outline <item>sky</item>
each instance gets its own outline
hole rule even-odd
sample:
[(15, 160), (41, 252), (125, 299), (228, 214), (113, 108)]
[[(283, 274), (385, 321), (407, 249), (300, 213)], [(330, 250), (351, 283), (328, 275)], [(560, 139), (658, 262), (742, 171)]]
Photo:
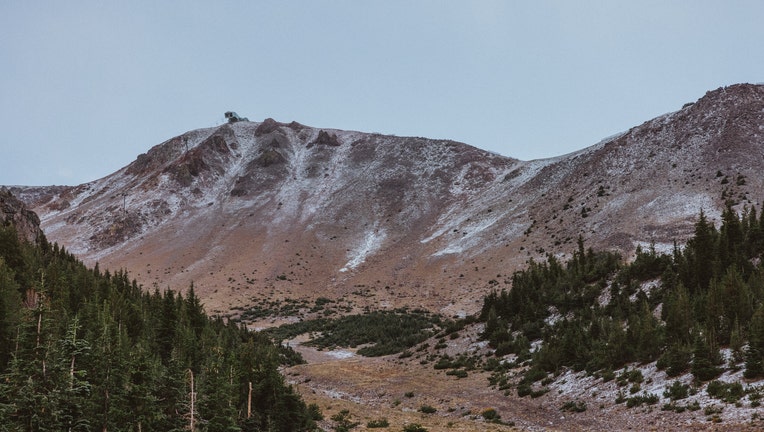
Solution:
[(510, 157), (526, 160), (553, 157), (579, 150), (702, 97), (706, 91), (741, 82), (764, 83), (764, 2), (759, 0), (559, 1), (440, 0), (166, 1), (118, 0), (36, 1), (8, 0), (0, 2), (0, 185), (74, 185), (96, 180), (125, 166), (153, 146), (190, 130), (223, 124), (225, 111), (233, 110), (255, 122), (270, 117), (283, 122), (296, 121), (309, 126), (455, 140)]

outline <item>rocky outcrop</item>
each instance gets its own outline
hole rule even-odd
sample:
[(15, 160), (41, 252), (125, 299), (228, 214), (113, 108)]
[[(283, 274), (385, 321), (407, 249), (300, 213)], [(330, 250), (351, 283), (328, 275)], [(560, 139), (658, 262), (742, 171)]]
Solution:
[(338, 138), (336, 134), (331, 134), (323, 130), (320, 130), (316, 139), (316, 140), (309, 144), (308, 147), (312, 147), (314, 145), (323, 145), (336, 147), (340, 145)]
[(6, 188), (0, 188), (0, 225), (13, 225), (16, 229), (21, 240), (36, 243), (43, 238), (43, 233), (40, 227), (40, 221), (36, 213), (28, 209), (24, 203), (18, 199)]

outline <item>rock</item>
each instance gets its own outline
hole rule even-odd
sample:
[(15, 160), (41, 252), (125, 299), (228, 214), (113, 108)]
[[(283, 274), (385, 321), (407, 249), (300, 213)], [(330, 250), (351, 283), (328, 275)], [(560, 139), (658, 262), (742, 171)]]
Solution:
[(36, 243), (45, 237), (40, 227), (40, 220), (36, 213), (28, 209), (24, 203), (16, 198), (8, 189), (4, 187), (0, 189), (0, 224), (5, 225), (11, 225), (15, 226), (20, 240)]

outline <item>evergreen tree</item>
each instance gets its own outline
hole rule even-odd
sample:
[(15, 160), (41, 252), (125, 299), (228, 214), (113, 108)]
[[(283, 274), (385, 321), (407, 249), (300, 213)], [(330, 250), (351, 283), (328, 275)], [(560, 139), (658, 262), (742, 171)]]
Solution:
[(632, 341), (634, 358), (639, 361), (644, 362), (654, 361), (658, 356), (663, 343), (663, 334), (662, 329), (652, 312), (646, 299), (642, 299), (638, 311), (629, 318), (628, 339)]
[(662, 310), (663, 318), (665, 322), (666, 341), (670, 344), (689, 344), (691, 335), (690, 332), (693, 320), (689, 294), (683, 283), (679, 282), (675, 289), (668, 293)]
[(704, 212), (701, 210), (698, 220), (695, 225), (694, 236), (688, 241), (685, 255), (688, 262), (687, 271), (683, 272), (685, 286), (693, 293), (706, 291), (713, 275), (716, 247), (716, 240), (717, 234), (715, 228), (707, 219)]
[(5, 262), (8, 267), (15, 270), (17, 276), (21, 277), (27, 268), (27, 267), (19, 240), (17, 230), (12, 226), (6, 226), (0, 225), (0, 259)]
[(752, 318), (749, 333), (749, 345), (745, 355), (746, 363), (746, 369), (744, 373), (745, 377), (750, 379), (764, 377), (764, 304), (761, 304), (757, 309)]
[[(708, 335), (696, 334), (693, 350), (693, 357), (691, 371), (696, 378), (702, 381), (708, 381), (713, 379), (720, 375), (722, 371), (716, 366), (722, 362), (718, 350), (713, 343), (714, 335)], [(713, 333), (713, 329), (709, 332)]]
[(21, 303), (21, 297), (19, 293), (19, 287), (14, 279), (14, 275), (11, 269), (5, 265), (3, 258), (0, 258), (0, 371), (5, 369), (13, 353), (14, 340), (16, 336), (16, 329), (21, 316), (19, 306)]
[(90, 352), (91, 348), (89, 342), (77, 334), (81, 327), (76, 317), (68, 327), (64, 338), (60, 342), (60, 357), (64, 371), (68, 365), (67, 382), (60, 391), (61, 395), (62, 407), (61, 417), (63, 430), (72, 431), (87, 431), (91, 429), (91, 421), (88, 417), (87, 407), (92, 385), (88, 382), (87, 372), (79, 365), (85, 362), (85, 358)]
[(208, 357), (199, 380), (199, 416), (206, 421), (208, 432), (219, 432), (240, 430), (237, 425), (237, 415), (239, 410), (237, 392), (240, 381), (240, 372), (235, 365), (235, 359), (231, 356), (235, 353), (226, 353), (220, 344), (212, 349), (212, 353)]
[(730, 266), (741, 262), (741, 257), (740, 252), (743, 247), (743, 227), (737, 213), (728, 205), (722, 215), (722, 224), (720, 232), (719, 260), (721, 269), (725, 269)]

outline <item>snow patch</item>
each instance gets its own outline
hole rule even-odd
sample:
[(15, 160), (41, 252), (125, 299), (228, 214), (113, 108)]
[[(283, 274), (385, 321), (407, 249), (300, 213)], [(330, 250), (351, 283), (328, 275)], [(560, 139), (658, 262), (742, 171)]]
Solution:
[(702, 209), (706, 213), (709, 218), (720, 217), (721, 213), (717, 211), (714, 201), (708, 194), (700, 194), (688, 195), (677, 193), (673, 194), (661, 195), (641, 207), (639, 212), (641, 217), (650, 217), (662, 220), (672, 220), (690, 217), (696, 218)]
[(386, 232), (381, 229), (376, 229), (367, 233), (362, 243), (357, 247), (349, 252), (348, 256), (349, 260), (344, 267), (340, 269), (340, 272), (346, 272), (355, 268), (366, 260), (367, 257), (378, 250), (386, 237)]
[(674, 250), (674, 243), (658, 243), (643, 241), (634, 241), (635, 248), (638, 246), (642, 248), (643, 251), (649, 251), (652, 246), (656, 252), (656, 253), (666, 255), (672, 255)]
[(334, 358), (339, 359), (346, 359), (354, 357), (355, 355), (353, 352), (345, 350), (334, 350), (326, 353), (328, 355)]

